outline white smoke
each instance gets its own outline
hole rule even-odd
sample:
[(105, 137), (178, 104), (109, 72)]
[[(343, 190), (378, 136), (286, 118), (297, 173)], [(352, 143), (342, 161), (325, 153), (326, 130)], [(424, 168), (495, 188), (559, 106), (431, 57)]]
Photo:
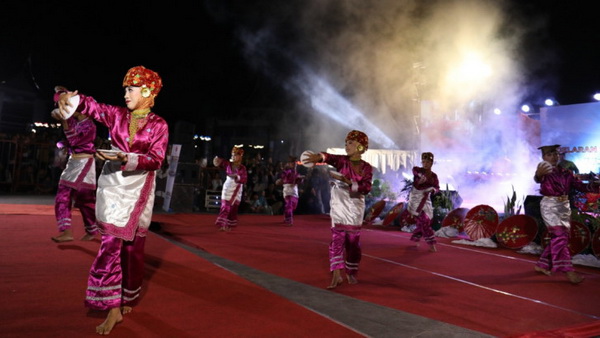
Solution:
[[(430, 151), (437, 155), (434, 168), (443, 183), (452, 184), (465, 200), (472, 200), (479, 204), (500, 205), (514, 189), (519, 197), (533, 193), (532, 175), (539, 156), (520, 127), (521, 119), (517, 112), (523, 99), (536, 89), (525, 83), (528, 72), (523, 63), (523, 38), (535, 32), (524, 29), (517, 11), (506, 1), (460, 0), (343, 0), (290, 0), (261, 2), (229, 9), (228, 16), (238, 24), (237, 30), (248, 63), (286, 88), (297, 103), (293, 118), (283, 118), (282, 131), (289, 127), (289, 134), (303, 135), (304, 149), (323, 150), (329, 147), (341, 147), (346, 133), (352, 129), (364, 130), (371, 137), (371, 148)], [(214, 12), (226, 17), (222, 8)], [(499, 109), (503, 114), (495, 115), (493, 109)], [(434, 131), (441, 125), (448, 128)]]

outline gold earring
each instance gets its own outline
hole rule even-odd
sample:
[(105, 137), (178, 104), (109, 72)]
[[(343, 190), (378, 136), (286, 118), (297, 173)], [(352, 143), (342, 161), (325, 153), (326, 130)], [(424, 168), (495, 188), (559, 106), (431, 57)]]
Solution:
[(361, 152), (365, 149), (364, 148), (362, 145), (358, 145), (357, 148), (358, 151)]
[(146, 98), (150, 97), (151, 93), (150, 89), (146, 87), (144, 87), (143, 89), (142, 87), (141, 93), (142, 97)]

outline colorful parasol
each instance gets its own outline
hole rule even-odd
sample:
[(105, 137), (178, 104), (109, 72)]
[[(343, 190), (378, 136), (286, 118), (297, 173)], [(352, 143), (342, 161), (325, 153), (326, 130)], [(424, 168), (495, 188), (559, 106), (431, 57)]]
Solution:
[(538, 225), (536, 221), (533, 217), (526, 215), (513, 215), (502, 221), (498, 226), (496, 232), (496, 238), (500, 245), (512, 249), (519, 249), (531, 243), (535, 238), (538, 232)]
[(363, 222), (364, 224), (368, 224), (372, 223), (373, 220), (380, 215), (384, 208), (385, 208), (386, 202), (385, 200), (380, 200), (371, 206), (368, 211), (365, 217)]
[(594, 255), (598, 258), (600, 258), (600, 229), (596, 230), (592, 237), (592, 248)]
[[(568, 245), (571, 256), (579, 254), (589, 247), (592, 240), (591, 236), (591, 232), (587, 226), (583, 223), (576, 221), (571, 220), (570, 225), (571, 223), (570, 232), (569, 243)], [(541, 243), (544, 248), (546, 247), (550, 240), (550, 236), (547, 230), (545, 230), (542, 239)]]
[(404, 204), (405, 203), (401, 202), (397, 204), (388, 212), (382, 223), (383, 226), (386, 226), (392, 223), (398, 216), (402, 211), (404, 207)]
[(464, 224), (464, 230), (471, 240), (477, 240), (483, 238), (489, 238), (495, 233), (498, 225), (498, 214), (491, 206), (485, 205), (477, 205), (468, 211), (465, 217)]
[(464, 227), (464, 220), (469, 210), (468, 208), (458, 208), (453, 210), (445, 216), (442, 222), (442, 227), (446, 227), (449, 226), (458, 229), (459, 232), (462, 232)]

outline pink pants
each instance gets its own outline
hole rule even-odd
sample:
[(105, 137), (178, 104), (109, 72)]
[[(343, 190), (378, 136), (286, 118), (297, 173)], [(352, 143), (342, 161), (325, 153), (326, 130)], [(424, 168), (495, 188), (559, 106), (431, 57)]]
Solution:
[(71, 228), (72, 218), (72, 202), (75, 201), (74, 206), (79, 209), (82, 215), (86, 233), (92, 235), (96, 234), (98, 232), (98, 228), (96, 224), (95, 209), (96, 197), (95, 190), (89, 189), (82, 189), (78, 190), (59, 184), (55, 200), (55, 216), (57, 221), (58, 229), (61, 232)]
[(221, 227), (233, 227), (237, 226), (238, 220), (238, 213), (239, 203), (235, 201), (232, 205), (229, 201), (224, 201), (222, 200), (219, 214), (216, 221), (216, 226)]
[[(330, 271), (345, 269), (346, 274), (357, 276), (359, 264), (360, 263), (362, 255), (360, 244), (360, 229), (356, 230), (350, 230), (339, 228), (331, 228), (332, 235), (332, 239), (329, 246)], [(346, 254), (346, 258), (344, 260), (344, 250)]]
[(297, 208), (298, 202), (298, 197), (292, 196), (285, 196), (284, 217), (284, 222), (287, 224), (293, 224), (293, 213), (296, 208)]
[(413, 231), (410, 239), (415, 242), (419, 242), (422, 237), (424, 238), (427, 244), (432, 245), (436, 244), (437, 242), (435, 238), (435, 233), (432, 227), (432, 221), (425, 212), (421, 212), (418, 217), (414, 217), (416, 225), (416, 227)]
[(91, 267), (88, 279), (88, 285), (84, 305), (90, 309), (103, 310), (124, 306), (133, 306), (138, 303), (144, 274), (144, 251), (145, 237), (135, 236), (133, 241), (126, 241), (110, 235), (102, 235), (102, 242), (97, 255)]
[(548, 226), (548, 230), (550, 237), (550, 241), (543, 251), (536, 265), (541, 268), (554, 272), (565, 272), (574, 271), (572, 264), (572, 258), (568, 246), (570, 233), (568, 228), (561, 226)]

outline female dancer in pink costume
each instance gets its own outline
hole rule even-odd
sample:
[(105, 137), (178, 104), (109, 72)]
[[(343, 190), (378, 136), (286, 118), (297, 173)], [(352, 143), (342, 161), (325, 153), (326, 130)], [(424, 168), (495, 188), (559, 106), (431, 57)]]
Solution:
[(215, 224), (218, 226), (220, 231), (230, 231), (232, 227), (237, 226), (238, 220), (238, 211), (243, 192), (243, 187), (247, 180), (247, 172), (246, 168), (242, 163), (244, 151), (241, 147), (233, 146), (231, 153), (231, 160), (227, 160), (216, 156), (213, 160), (213, 164), (217, 167), (226, 171), (227, 177), (223, 185), (222, 191), (220, 211)]
[(560, 145), (539, 146), (544, 162), (539, 163), (534, 176), (535, 183), (540, 183), (540, 192), (543, 197), (540, 203), (540, 211), (550, 237), (550, 241), (544, 249), (538, 261), (534, 267), (535, 271), (548, 275), (554, 272), (563, 272), (571, 283), (577, 284), (583, 281), (584, 277), (576, 273), (572, 265), (572, 259), (568, 247), (570, 232), (570, 220), (571, 212), (568, 194), (572, 188), (582, 192), (598, 192), (598, 187), (596, 183), (586, 185), (573, 175), (571, 171), (557, 165), (559, 160), (558, 149)]
[(73, 200), (75, 207), (79, 209), (82, 215), (86, 234), (80, 239), (86, 241), (92, 240), (98, 231), (95, 214), (96, 192), (96, 169), (94, 157), (95, 149), (94, 142), (96, 135), (96, 127), (93, 120), (76, 112), (70, 118), (63, 120), (59, 110), (55, 109), (51, 114), (53, 118), (61, 121), (66, 140), (60, 145), (69, 151), (70, 155), (65, 168), (61, 174), (55, 198), (55, 215), (60, 235), (51, 238), (57, 243), (73, 241), (72, 220), (72, 212)]
[(411, 240), (418, 244), (422, 236), (430, 247), (430, 252), (437, 252), (436, 245), (435, 234), (432, 228), (433, 210), (431, 199), (431, 195), (439, 192), (439, 181), (437, 175), (431, 170), (434, 159), (434, 154), (430, 152), (426, 152), (421, 155), (422, 167), (413, 167), (413, 176), (414, 174), (413, 186), (409, 196), (407, 211), (414, 220), (416, 227), (411, 236)]
[(283, 191), (282, 191), (285, 203), (284, 208), (284, 223), (289, 226), (293, 226), (293, 215), (294, 211), (297, 207), (299, 198), (298, 191), (298, 184), (300, 184), (304, 178), (304, 175), (299, 175), (296, 170), (297, 164), (297, 157), (290, 156), (280, 177), (276, 182), (279, 185), (283, 185)]
[[(373, 168), (369, 163), (361, 159), (361, 155), (368, 149), (368, 138), (366, 134), (357, 130), (352, 130), (347, 135), (345, 141), (345, 148), (347, 155), (337, 155), (324, 152), (308, 155), (307, 162), (324, 162), (336, 168), (338, 172), (329, 174), (336, 179), (331, 191), (330, 214), (332, 222), (331, 228), (332, 238), (329, 247), (330, 272), (332, 270), (332, 279), (328, 289), (335, 288), (343, 282), (340, 270), (345, 269), (349, 285), (358, 283), (356, 278), (362, 254), (360, 242), (361, 227), (364, 219), (365, 203), (365, 197), (371, 190), (372, 184)], [(346, 254), (344, 259), (344, 249)]]
[[(103, 335), (109, 334), (116, 324), (123, 320), (122, 314), (128, 313), (139, 300), (144, 273), (144, 245), (152, 215), (156, 186), (155, 173), (163, 164), (168, 144), (168, 126), (165, 120), (152, 112), (155, 98), (162, 87), (162, 80), (157, 73), (142, 66), (130, 68), (123, 81), (126, 108), (98, 103), (91, 97), (80, 94), (80, 103), (77, 109), (81, 114), (89, 116), (108, 127), (115, 153), (109, 153), (98, 150), (96, 156), (106, 161), (98, 180), (96, 216), (102, 237), (102, 242), (96, 258), (90, 270), (85, 302), (86, 307), (98, 310), (108, 310), (108, 314), (104, 322), (96, 327), (96, 332)], [(68, 100), (78, 92), (59, 91), (55, 96), (62, 113), (70, 104)]]

